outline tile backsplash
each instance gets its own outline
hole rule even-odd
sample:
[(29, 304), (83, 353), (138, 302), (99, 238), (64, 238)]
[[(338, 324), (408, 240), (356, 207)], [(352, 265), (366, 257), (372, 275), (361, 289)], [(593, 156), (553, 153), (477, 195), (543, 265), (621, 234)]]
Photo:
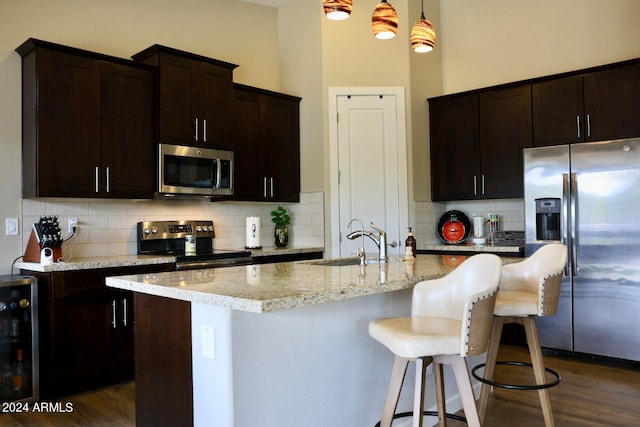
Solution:
[(507, 200), (490, 200), (464, 201), (444, 203), (422, 202), (415, 202), (415, 234), (418, 244), (435, 244), (442, 243), (437, 234), (437, 226), (441, 216), (448, 210), (458, 210), (464, 212), (472, 222), (474, 216), (481, 216), (488, 218), (488, 214), (498, 214), (500, 223), (499, 228), (500, 231), (524, 231), (525, 227), (524, 220), (524, 199), (509, 199)]
[(261, 217), (261, 242), (263, 246), (273, 246), (273, 226), (270, 213), (276, 206), (281, 205), (291, 212), (292, 219), (289, 229), (289, 241), (292, 246), (324, 246), (324, 200), (322, 192), (301, 193), (300, 203), (280, 203), (212, 202), (189, 199), (179, 200), (151, 200), (145, 201), (74, 199), (52, 199), (22, 200), (23, 250), (26, 246), (31, 232), (32, 223), (37, 222), (41, 215), (57, 215), (65, 238), (69, 236), (67, 232), (67, 220), (71, 217), (79, 218), (78, 233), (63, 246), (63, 257), (70, 258), (128, 255), (137, 253), (136, 223), (141, 221), (186, 219), (193, 220), (210, 219), (214, 221), (216, 236), (213, 246), (220, 249), (234, 249), (243, 248), (245, 244), (245, 218), (253, 215)]

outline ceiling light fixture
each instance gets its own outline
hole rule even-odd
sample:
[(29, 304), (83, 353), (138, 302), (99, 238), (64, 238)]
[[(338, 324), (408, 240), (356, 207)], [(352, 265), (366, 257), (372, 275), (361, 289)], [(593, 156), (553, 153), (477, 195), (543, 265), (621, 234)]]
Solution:
[(422, 9), (420, 18), (413, 26), (410, 37), (412, 49), (416, 52), (423, 53), (432, 51), (436, 43), (436, 34), (432, 24), (429, 20), (425, 19), (424, 12), (423, 0), (422, 1)]
[(379, 39), (390, 39), (396, 36), (398, 25), (398, 19), (397, 14), (392, 5), (385, 0), (382, 0), (375, 9), (372, 16), (372, 28), (374, 36)]
[(352, 0), (324, 0), (323, 2), (324, 10), (325, 14), (328, 19), (335, 20), (343, 20), (349, 18), (352, 8)]

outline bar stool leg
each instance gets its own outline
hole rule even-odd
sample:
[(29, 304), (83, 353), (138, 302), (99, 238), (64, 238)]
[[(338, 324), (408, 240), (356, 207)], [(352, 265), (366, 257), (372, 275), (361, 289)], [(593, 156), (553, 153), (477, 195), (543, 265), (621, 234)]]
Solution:
[(479, 418), (476, 403), (471, 384), (470, 375), (464, 358), (459, 355), (443, 355), (434, 357), (434, 362), (448, 364), (452, 367), (454, 375), (462, 403), (468, 427), (481, 427), (480, 419)]
[(438, 411), (438, 427), (447, 427), (446, 406), (445, 391), (444, 386), (444, 382), (443, 365), (439, 363), (434, 363), (434, 372), (436, 383), (436, 395)]
[[(494, 315), (491, 336), (487, 350), (483, 378), (490, 380), (492, 380), (498, 353), (502, 331), (505, 321), (505, 317), (495, 316)], [(491, 385), (482, 383), (478, 407), (480, 421), (484, 421), (485, 417), (491, 390)]]
[(400, 393), (405, 376), (409, 361), (408, 359), (399, 356), (395, 356), (394, 363), (383, 410), (380, 426), (383, 427), (389, 427), (391, 426), (398, 402)]
[[(531, 359), (537, 384), (545, 384), (545, 368), (535, 318), (531, 317), (521, 318), (521, 322), (525, 329)], [(554, 427), (555, 425), (548, 388), (543, 388), (538, 391), (546, 427)]]
[(426, 373), (426, 368), (431, 359), (430, 357), (426, 363), (424, 358), (418, 358), (416, 361), (416, 366), (414, 396), (413, 423), (413, 427), (423, 427), (424, 394), (424, 385)]

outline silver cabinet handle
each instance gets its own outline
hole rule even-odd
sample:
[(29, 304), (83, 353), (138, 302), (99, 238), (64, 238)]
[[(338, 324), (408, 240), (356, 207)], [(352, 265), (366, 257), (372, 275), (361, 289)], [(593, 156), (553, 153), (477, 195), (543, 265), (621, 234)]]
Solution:
[(203, 142), (206, 142), (207, 140), (207, 120), (205, 119), (203, 119)]
[(587, 132), (586, 136), (589, 137), (591, 136), (590, 123), (590, 116), (588, 113), (586, 116), (587, 128)]
[(263, 197), (267, 198), (267, 178), (265, 175), (263, 178)]
[(473, 178), (474, 195), (475, 196), (477, 196), (477, 178), (475, 174)]
[(482, 174), (481, 183), (481, 194), (484, 195), (485, 193), (485, 176), (486, 175)]
[(106, 170), (106, 192), (109, 193), (110, 191), (110, 169), (107, 165)]
[(576, 116), (577, 128), (577, 137), (578, 139), (581, 138), (580, 125), (580, 115)]
[(99, 168), (97, 165), (95, 168), (95, 193), (99, 193)]
[(125, 298), (124, 297), (122, 301), (123, 307), (123, 326), (127, 327), (128, 308), (127, 303), (127, 299)]
[(112, 325), (113, 329), (116, 329), (117, 326), (116, 321), (116, 301), (114, 300), (113, 299), (111, 304), (112, 306)]
[(270, 177), (270, 196), (271, 198), (275, 197), (274, 192), (274, 182), (273, 177)]
[(195, 141), (198, 141), (198, 118), (195, 118), (194, 122), (195, 132)]

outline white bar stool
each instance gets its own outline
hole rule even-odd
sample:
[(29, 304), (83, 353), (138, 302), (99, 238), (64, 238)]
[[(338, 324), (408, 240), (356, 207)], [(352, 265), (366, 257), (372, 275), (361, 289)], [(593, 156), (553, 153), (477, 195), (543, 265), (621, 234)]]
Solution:
[[(549, 368), (545, 368), (535, 319), (539, 316), (554, 315), (557, 310), (562, 279), (567, 259), (567, 247), (560, 243), (551, 243), (543, 246), (522, 262), (505, 265), (502, 270), (502, 276), (495, 306), (494, 317), (486, 364), (478, 365), (472, 369), (473, 377), (483, 382), (479, 402), (480, 419), (484, 420), (492, 385), (501, 388), (524, 390), (538, 390), (540, 400), (546, 427), (555, 426), (548, 390), (559, 383), (561, 379), (560, 375)], [(503, 326), (510, 323), (518, 323), (524, 326), (532, 364), (519, 362), (496, 362)], [(501, 365), (515, 365), (533, 367), (536, 385), (523, 385), (499, 383), (492, 381), (496, 364)], [(546, 383), (546, 371), (556, 378)], [(476, 371), (484, 366), (483, 378), (477, 375)]]
[(433, 362), (436, 381), (436, 393), (440, 426), (446, 426), (446, 415), (443, 374), (443, 364), (450, 365), (453, 370), (467, 421), (470, 426), (481, 426), (465, 357), (485, 352), (490, 332), (497, 290), (503, 262), (497, 255), (479, 254), (469, 258), (453, 271), (443, 278), (419, 282), (413, 287), (411, 317), (373, 319), (369, 325), (369, 334), (395, 354), (395, 358), (380, 425), (384, 427), (389, 427), (395, 418), (411, 415), (411, 413), (395, 414), (408, 363), (412, 361), (416, 362), (416, 375), (414, 396), (413, 427), (422, 427), (424, 408), (424, 383), (427, 364)]

